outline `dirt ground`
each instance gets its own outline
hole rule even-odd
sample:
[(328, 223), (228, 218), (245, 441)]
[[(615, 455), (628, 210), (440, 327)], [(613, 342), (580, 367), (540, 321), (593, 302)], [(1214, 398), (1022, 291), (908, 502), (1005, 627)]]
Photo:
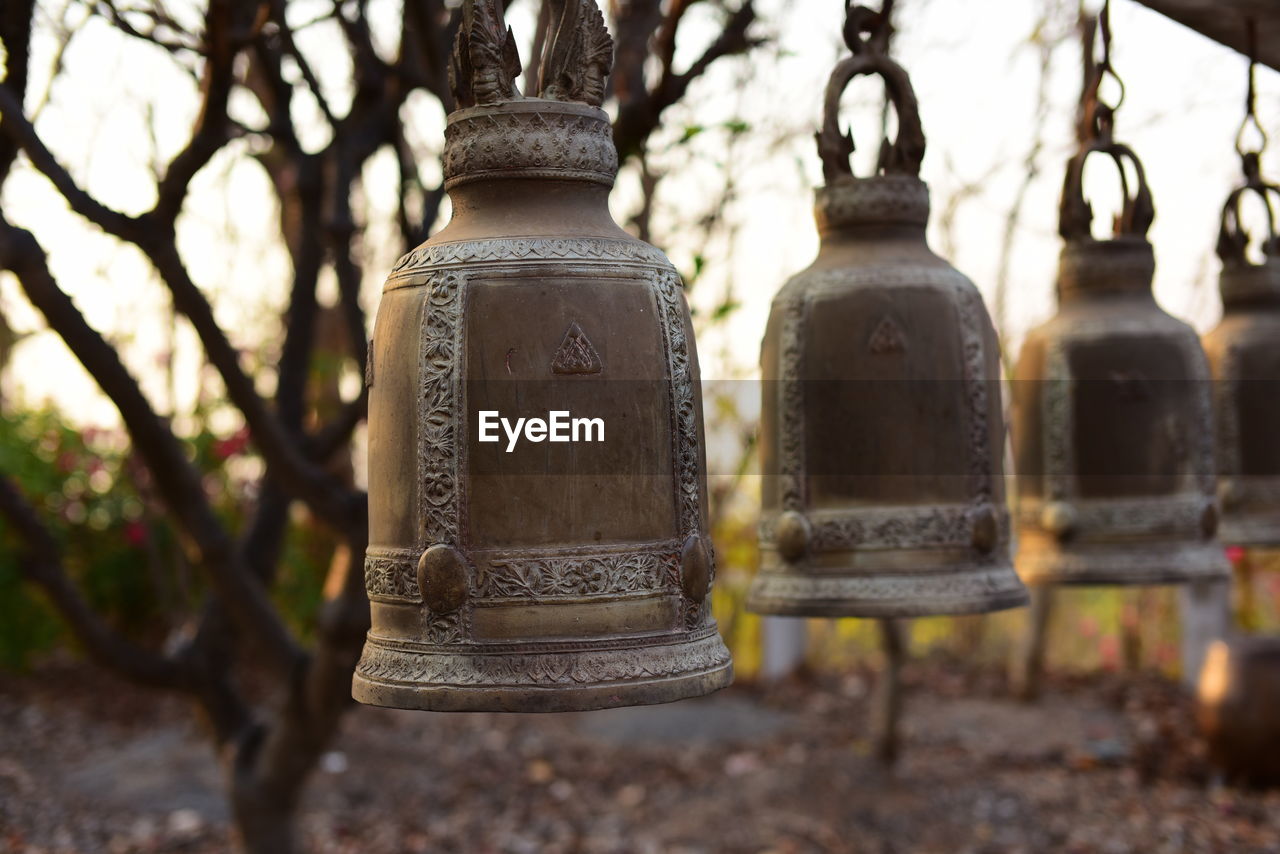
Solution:
[[(1280, 793), (1242, 792), (1213, 783), (1181, 689), (1153, 675), (1052, 679), (1046, 696), (1035, 706), (1009, 700), (1000, 674), (969, 671), (953, 663), (934, 661), (909, 666), (905, 754), (894, 774), (886, 776), (871, 760), (865, 730), (872, 672), (810, 677), (767, 689), (739, 685), (706, 699), (656, 707), (546, 716), (434, 714), (355, 708), (308, 792), (300, 820), (309, 851), (326, 852), (886, 852), (1280, 852)], [(216, 764), (197, 723), (179, 700), (146, 694), (81, 665), (61, 665), (23, 677), (0, 677), (0, 849), (15, 852), (212, 852), (228, 850), (231, 837)]]

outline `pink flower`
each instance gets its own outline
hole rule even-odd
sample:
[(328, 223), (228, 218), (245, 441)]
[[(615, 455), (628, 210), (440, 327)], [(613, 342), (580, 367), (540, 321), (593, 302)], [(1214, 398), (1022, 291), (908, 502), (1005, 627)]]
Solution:
[(123, 533), (126, 540), (131, 546), (138, 547), (144, 544), (148, 535), (147, 527), (142, 523), (135, 520), (131, 520), (126, 523), (124, 527)]
[(1118, 668), (1120, 662), (1119, 657), (1119, 643), (1117, 638), (1113, 635), (1106, 635), (1101, 638), (1099, 642), (1099, 652), (1102, 662), (1103, 667), (1109, 670), (1114, 670)]
[(1229, 546), (1225, 548), (1226, 557), (1236, 566), (1245, 559), (1246, 553), (1244, 548), (1239, 546)]
[(250, 432), (247, 425), (242, 427), (235, 433), (227, 439), (215, 441), (213, 445), (213, 453), (220, 459), (224, 460), (230, 457), (243, 452), (248, 446), (250, 438)]

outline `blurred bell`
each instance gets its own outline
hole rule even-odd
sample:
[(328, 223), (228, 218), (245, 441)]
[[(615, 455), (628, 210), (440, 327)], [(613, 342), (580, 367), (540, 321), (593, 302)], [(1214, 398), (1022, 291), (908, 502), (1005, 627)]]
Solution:
[(521, 67), (499, 2), (467, 0), (450, 74), (458, 109), (448, 116), (443, 169), (454, 212), (449, 226), (400, 260), (386, 283), (374, 333), (369, 402), (370, 541), (365, 568), (373, 622), (354, 679), (353, 694), (361, 703), (436, 710), (564, 711), (664, 702), (712, 692), (731, 681), (731, 661), (709, 612), (713, 554), (707, 528), (701, 400), (693, 333), (679, 275), (660, 251), (627, 235), (611, 219), (607, 202), (618, 164), (608, 116), (599, 109), (613, 47), (594, 2), (568, 0), (543, 62), (541, 97), (522, 97), (513, 86)]
[(1231, 781), (1257, 786), (1280, 786), (1280, 716), (1275, 712), (1280, 706), (1280, 637), (1250, 637), (1215, 641), (1209, 648), (1198, 684), (1197, 723), (1208, 744), (1210, 761)]
[[(1218, 493), (1223, 511), (1219, 536), (1225, 544), (1244, 546), (1280, 546), (1280, 411), (1280, 246), (1269, 196), (1280, 195), (1280, 188), (1263, 182), (1257, 171), (1256, 154), (1246, 155), (1246, 184), (1232, 192), (1224, 208), (1217, 250), (1223, 265), (1219, 280), (1224, 312), (1221, 323), (1203, 339), (1213, 373), (1217, 434)], [(1268, 234), (1262, 245), (1263, 261), (1255, 265), (1245, 257), (1249, 239), (1240, 222), (1240, 200), (1250, 190), (1261, 198), (1267, 214)]]
[[(816, 218), (821, 241), (817, 260), (783, 286), (774, 300), (762, 347), (763, 398), (761, 434), (763, 485), (759, 570), (750, 589), (748, 609), (761, 613), (802, 616), (900, 617), (985, 612), (1024, 605), (1028, 598), (1011, 565), (1002, 466), (1003, 426), (996, 336), (977, 288), (925, 244), (930, 194), (918, 175), (925, 145), (915, 96), (905, 71), (885, 55), (882, 38), (860, 39), (858, 22), (878, 23), (873, 12), (854, 6), (845, 35), (855, 55), (838, 63), (826, 90), (823, 131), (817, 136), (827, 185), (816, 192)], [(883, 144), (876, 176), (855, 179), (850, 166), (853, 140), (838, 128), (840, 94), (856, 75), (879, 74), (899, 116), (897, 140)]]
[[(1127, 146), (1112, 141), (1109, 130), (1086, 141), (1068, 163), (1060, 210), (1060, 231), (1064, 239), (1057, 284), (1058, 314), (1028, 334), (1015, 371), (1013, 435), (1018, 473), (1018, 570), (1027, 584), (1148, 585), (1225, 577), (1230, 568), (1217, 537), (1218, 516), (1214, 496), (1212, 418), (1208, 363), (1194, 331), (1159, 308), (1152, 293), (1154, 253), (1145, 236), (1155, 213), (1141, 163)], [(1111, 240), (1091, 237), (1092, 212), (1083, 194), (1082, 179), (1086, 157), (1097, 150), (1109, 156), (1124, 174), (1127, 160), (1137, 181), (1131, 196), (1127, 194)]]

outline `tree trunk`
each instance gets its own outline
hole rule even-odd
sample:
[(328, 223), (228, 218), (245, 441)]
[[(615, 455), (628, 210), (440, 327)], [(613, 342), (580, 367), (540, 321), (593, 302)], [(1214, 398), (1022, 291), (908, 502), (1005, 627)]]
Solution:
[(299, 792), (281, 793), (272, 793), (257, 785), (232, 782), (230, 797), (237, 834), (241, 850), (248, 854), (292, 854), (296, 850), (295, 839), (295, 824)]

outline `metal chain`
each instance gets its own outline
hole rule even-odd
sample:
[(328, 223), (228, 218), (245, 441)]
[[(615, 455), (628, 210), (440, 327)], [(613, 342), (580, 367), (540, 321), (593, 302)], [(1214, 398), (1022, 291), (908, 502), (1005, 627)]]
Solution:
[[(1110, 0), (1105, 0), (1097, 19), (1102, 41), (1102, 57), (1094, 66), (1093, 79), (1086, 93), (1086, 126), (1089, 132), (1094, 138), (1109, 139), (1112, 133), (1115, 113), (1124, 102), (1126, 91), (1124, 82), (1115, 70), (1111, 60), (1112, 32), (1110, 18)], [(1103, 79), (1109, 75), (1119, 87), (1119, 97), (1113, 105), (1100, 100), (1100, 89)]]
[[(1256, 106), (1257, 29), (1255, 20), (1250, 19), (1246, 22), (1249, 65), (1247, 75), (1247, 85), (1244, 117), (1235, 138), (1235, 149), (1241, 157), (1245, 177), (1251, 183), (1260, 181), (1260, 157), (1268, 142), (1268, 137), (1257, 116)], [(1257, 148), (1253, 150), (1247, 150), (1244, 146), (1244, 137), (1251, 123), (1260, 138)]]
[(846, 16), (843, 32), (845, 43), (855, 55), (870, 51), (884, 55), (888, 55), (888, 46), (892, 31), (891, 19), (894, 0), (883, 0), (881, 10), (877, 12), (867, 7), (854, 4), (853, 0), (845, 0)]

